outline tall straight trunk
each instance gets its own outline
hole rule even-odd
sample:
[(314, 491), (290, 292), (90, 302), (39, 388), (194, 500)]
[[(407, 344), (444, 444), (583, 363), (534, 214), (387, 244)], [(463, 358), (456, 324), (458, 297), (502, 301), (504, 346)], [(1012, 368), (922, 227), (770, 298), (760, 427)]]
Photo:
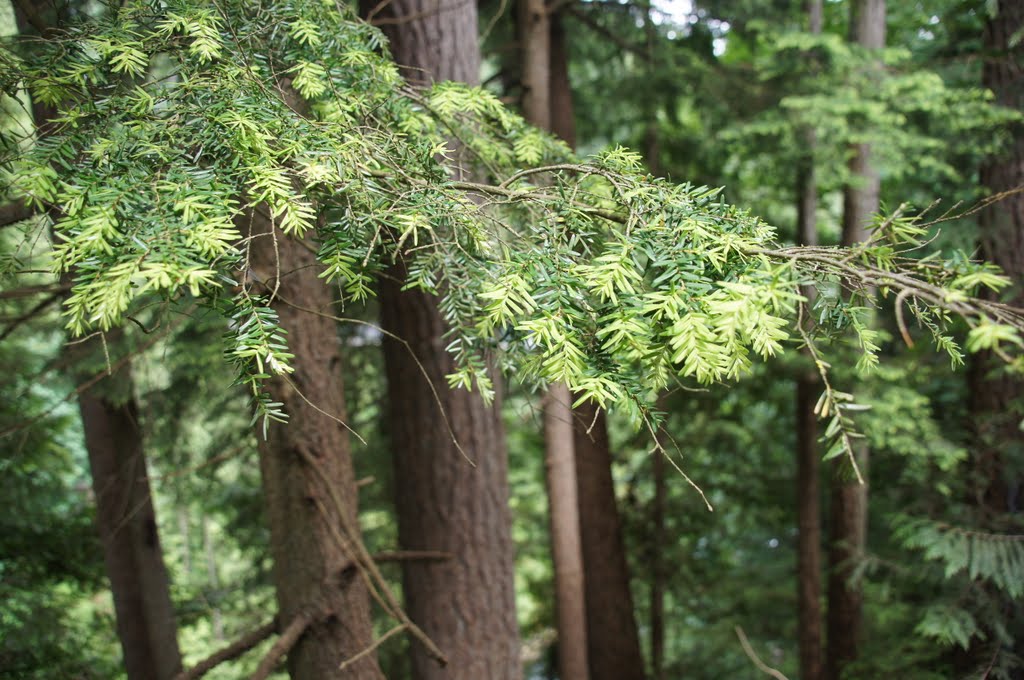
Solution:
[[(573, 410), (575, 468), (585, 604), (587, 658), (591, 680), (643, 680), (644, 668), (630, 587), (630, 578), (611, 469), (612, 461), (605, 415), (593, 403), (585, 403)], [(573, 148), (576, 142), (573, 104), (569, 74), (567, 42), (560, 14), (550, 15), (550, 50), (549, 95), (551, 131)]]
[[(438, 309), (437, 299), (422, 292), (400, 290), (407, 272), (400, 261), (379, 282), (382, 327), (405, 343), (385, 337), (384, 345), (400, 544), (404, 549), (440, 550), (454, 555), (450, 561), (402, 563), (407, 613), (449, 657), (449, 665), (442, 669), (416, 645), (411, 646), (413, 677), (419, 680), (517, 680), (522, 676), (514, 591), (514, 556), (508, 500), (507, 455), (499, 402), (488, 407), (476, 393), (448, 389), (445, 376), (455, 370), (443, 338), (448, 329)], [(410, 81), (454, 80), (474, 85), (480, 83), (476, 3), (470, 2), (439, 6), (431, 0), (394, 0), (383, 8), (380, 16), (395, 20), (384, 27), (396, 60)], [(363, 1), (364, 15), (378, 5), (377, 0)]]
[(549, 507), (549, 520), (552, 556), (555, 576), (559, 674), (560, 680), (587, 680), (589, 674), (585, 591), (577, 481), (575, 467), (572, 395), (564, 384), (558, 383), (550, 386), (544, 401), (545, 468)]
[(629, 574), (612, 474), (612, 462), (605, 415), (595, 404), (587, 402), (574, 409), (574, 442), (586, 609), (586, 634), (588, 658), (591, 680), (642, 680), (645, 676), (630, 587)]
[[(988, 351), (974, 356), (969, 377), (971, 416), (976, 429), (975, 448), (975, 500), (980, 509), (989, 514), (1020, 510), (1015, 497), (1019, 491), (1020, 479), (1009, 478), (1013, 470), (1019, 470), (1024, 457), (1024, 435), (1018, 425), (1024, 417), (1024, 382), (1001, 367), (1001, 361)], [(1001, 0), (986, 25), (983, 36), (986, 59), (983, 69), (983, 84), (994, 93), (998, 104), (1024, 112), (1024, 46), (1017, 40), (1024, 29), (1024, 3), (1019, 0)], [(983, 258), (1000, 266), (1013, 283), (1007, 302), (1019, 307), (1024, 306), (1024, 194), (1016, 193), (982, 211), (980, 218), (980, 245)], [(1024, 183), (1024, 138), (1018, 126), (1014, 141), (1000, 154), (989, 159), (980, 172), (982, 182), (994, 196), (1019, 187)]]
[[(550, 386), (544, 401), (545, 468), (548, 493), (552, 557), (555, 575), (559, 676), (562, 680), (586, 680), (589, 676), (586, 605), (574, 443), (572, 396), (567, 386), (559, 383)], [(526, 119), (538, 128), (552, 131), (552, 111), (554, 101), (559, 106), (565, 133), (574, 136), (574, 132), (567, 127), (571, 114), (564, 98), (552, 99), (552, 56), (550, 16), (544, 0), (519, 0), (518, 15), (521, 49), (523, 97), (522, 106)], [(561, 73), (562, 85), (567, 86), (567, 73)]]
[[(160, 544), (136, 403), (131, 393), (131, 367), (125, 366), (100, 389), (109, 388), (111, 380), (122, 383), (118, 386), (130, 396), (120, 401), (87, 390), (79, 396), (79, 408), (82, 418), (96, 504), (96, 519), (103, 549), (106, 572), (110, 581), (115, 610), (117, 630), (123, 652), (125, 669), (130, 680), (168, 680), (181, 671), (181, 657), (177, 642), (175, 616), (169, 592), (169, 581)], [(78, 372), (75, 380), (82, 381), (92, 376)]]
[[(137, 405), (134, 397), (130, 362), (119, 371), (78, 396), (96, 506), (96, 521), (114, 605), (117, 634), (122, 648), (124, 667), (129, 680), (168, 680), (181, 671), (182, 662), (177, 640), (177, 627), (152, 498)], [(34, 21), (58, 23), (45, 3), (26, 0), (25, 4), (14, 3), (16, 24), (21, 35), (31, 34), (33, 29), (25, 10), (32, 12)], [(100, 353), (99, 341), (91, 340), (74, 346), (71, 359), (71, 377), (77, 385), (95, 377), (81, 366)], [(32, 111), (38, 137), (46, 136), (57, 113), (55, 108), (33, 100)], [(107, 335), (108, 344), (117, 345), (122, 332), (114, 331)], [(122, 396), (114, 399), (112, 392)]]
[[(866, 549), (869, 448), (862, 439), (854, 443), (854, 458), (866, 482), (862, 485), (851, 475), (845, 458), (837, 459), (832, 467), (829, 564), (826, 678), (839, 680), (845, 666), (859, 657), (863, 636), (863, 593), (860, 585), (851, 582), (851, 578)], [(877, 169), (872, 165), (870, 144), (863, 143), (855, 146), (849, 168), (853, 181), (844, 190), (842, 244), (849, 246), (865, 240), (870, 219), (879, 207), (880, 178)], [(882, 49), (885, 45), (886, 23), (885, 0), (856, 0), (851, 7), (851, 41), (869, 49)]]
[(242, 232), (251, 235), (249, 268), (276, 293), (271, 302), (287, 335), (294, 372), (286, 378), (276, 377), (266, 383), (271, 400), (282, 403), (290, 422), (270, 426), (267, 439), (258, 434), (261, 472), (270, 530), (271, 553), (280, 621), (284, 627), (300, 616), (309, 616), (309, 626), (288, 654), (288, 667), (292, 680), (381, 680), (375, 654), (368, 654), (342, 671), (338, 665), (370, 647), (373, 638), (367, 589), (355, 566), (357, 544), (361, 539), (357, 521), (357, 493), (347, 431), (338, 336), (330, 315), (334, 297), (319, 275), (321, 269), (309, 244), (284, 236), (257, 209)]
[[(814, 408), (821, 386), (816, 370), (812, 367), (797, 377), (796, 396), (798, 553), (797, 558), (799, 667), (801, 680), (821, 680), (823, 671), (822, 656), (821, 586), (821, 539), (819, 455), (816, 444), (818, 436)], [(797, 173), (798, 240), (804, 245), (816, 245), (818, 240), (816, 223), (817, 187), (813, 153), (816, 143), (814, 130), (802, 130), (805, 153)], [(809, 0), (806, 5), (810, 33), (817, 35), (823, 31), (823, 0)], [(807, 301), (808, 311), (813, 304), (815, 292), (814, 286), (805, 286), (801, 291)]]

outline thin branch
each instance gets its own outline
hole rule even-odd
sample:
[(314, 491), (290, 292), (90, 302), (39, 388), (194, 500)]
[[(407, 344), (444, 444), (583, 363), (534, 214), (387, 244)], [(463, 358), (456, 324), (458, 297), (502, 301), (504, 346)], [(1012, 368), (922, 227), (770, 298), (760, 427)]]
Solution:
[(276, 620), (272, 620), (251, 631), (227, 646), (216, 652), (187, 670), (182, 672), (176, 676), (175, 680), (196, 680), (201, 677), (220, 664), (233, 660), (241, 656), (268, 638), (276, 632), (278, 627)]
[(350, 658), (342, 662), (339, 666), (339, 670), (343, 670), (353, 664), (372, 653), (378, 648), (387, 640), (397, 634), (401, 633), (407, 629), (407, 625), (404, 623), (394, 627), (382, 635), (366, 648)]
[(372, 557), (374, 561), (378, 563), (387, 562), (425, 561), (445, 561), (454, 559), (454, 555), (448, 552), (440, 551), (415, 550), (386, 551), (375, 553)]
[(25, 313), (12, 320), (4, 329), (0, 336), (0, 343), (4, 340), (20, 326), (29, 321), (52, 304), (60, 300), (63, 294), (62, 292), (55, 292), (40, 301)]
[(69, 282), (59, 284), (50, 284), (30, 286), (4, 291), (0, 291), (0, 300), (15, 299), (23, 298), (45, 293), (63, 293), (69, 291), (72, 286)]
[(305, 607), (296, 615), (261, 661), (250, 680), (265, 680), (274, 670), (282, 657), (288, 653), (312, 622), (314, 618), (314, 607)]
[(787, 676), (777, 670), (766, 665), (758, 656), (751, 646), (741, 627), (737, 626), (734, 629), (737, 636), (745, 653), (751, 660), (759, 670), (779, 680), (788, 680)]

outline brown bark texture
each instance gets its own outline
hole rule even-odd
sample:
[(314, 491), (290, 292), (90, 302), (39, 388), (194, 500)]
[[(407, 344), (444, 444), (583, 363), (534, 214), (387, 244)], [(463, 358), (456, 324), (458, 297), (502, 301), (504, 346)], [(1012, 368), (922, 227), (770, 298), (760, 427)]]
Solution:
[[(665, 592), (668, 579), (668, 565), (662, 553), (662, 547), (667, 544), (668, 536), (666, 522), (667, 486), (665, 452), (659, 449), (654, 452), (652, 460), (652, 471), (654, 490), (651, 521), (652, 525), (650, 553), (651, 586), (650, 595), (650, 645), (652, 680), (666, 680), (667, 676), (664, 668), (665, 650)], [(659, 397), (658, 410), (665, 412), (666, 398), (664, 394)], [(663, 430), (659, 430), (659, 442), (663, 448), (665, 438)]]
[[(796, 396), (798, 550), (797, 559), (798, 629), (799, 666), (801, 680), (821, 680), (823, 671), (823, 635), (821, 614), (821, 522), (820, 455), (817, 445), (817, 419), (814, 409), (821, 386), (817, 371), (811, 365), (797, 377)], [(813, 128), (802, 131), (806, 151), (798, 170), (797, 187), (798, 240), (804, 245), (818, 245), (816, 218), (818, 195), (814, 158), (816, 138)], [(820, 34), (823, 26), (823, 0), (810, 0), (806, 5), (809, 33)], [(815, 297), (814, 286), (803, 286), (800, 293), (807, 299), (807, 309), (811, 310)], [(804, 352), (810, 361), (809, 351)]]
[[(1001, 360), (988, 351), (973, 356), (969, 374), (970, 410), (975, 431), (975, 501), (984, 512), (1001, 513), (1020, 510), (1018, 497), (1021, 480), (1012, 471), (1019, 471), (1024, 460), (1024, 435), (1019, 426), (1024, 416), (1024, 381), (1003, 369)], [(995, 15), (989, 18), (983, 36), (986, 58), (983, 68), (983, 84), (993, 92), (998, 104), (1024, 112), (1024, 44), (1013, 42), (1024, 28), (1024, 2), (1003, 0), (998, 3)], [(980, 256), (1000, 266), (1013, 283), (1009, 293), (1003, 296), (1004, 301), (1019, 307), (1024, 306), (1024, 194), (1017, 193), (989, 206), (980, 215)], [(1018, 123), (1011, 144), (999, 155), (990, 159), (981, 169), (981, 182), (993, 196), (1024, 186), (1024, 133)]]
[[(522, 675), (514, 591), (514, 546), (511, 539), (505, 436), (500, 416), (500, 401), (489, 407), (476, 393), (448, 389), (445, 376), (456, 370), (443, 340), (448, 328), (438, 308), (438, 299), (423, 292), (400, 290), (406, 272), (400, 261), (380, 281), (381, 324), (387, 333), (384, 344), (400, 546), (405, 550), (445, 551), (453, 556), (449, 561), (403, 561), (403, 582), (408, 614), (450, 659), (447, 668), (440, 668), (417, 643), (411, 646), (413, 677), (419, 680), (518, 680)], [(480, 64), (476, 3), (439, 4), (430, 0), (394, 0), (380, 11), (393, 54), (407, 79), (415, 83), (449, 80), (478, 85)], [(363, 1), (364, 17), (378, 3)]]
[(514, 592), (514, 547), (511, 540), (511, 517), (508, 504), (507, 463), (503, 429), (499, 416), (500, 402), (487, 407), (476, 393), (448, 389), (445, 376), (455, 370), (443, 338), (447, 328), (437, 308), (437, 300), (419, 291), (400, 291), (404, 270), (397, 265), (380, 284), (381, 321), (384, 329), (405, 341), (385, 338), (384, 348), (389, 397), (389, 424), (393, 451), (395, 494), (399, 525), (399, 543), (403, 549), (450, 552), (452, 559), (439, 561), (415, 560), (402, 563), (407, 613), (450, 659), (447, 668), (440, 668), (416, 643), (412, 648), (413, 678), (427, 680), (472, 680), (479, 678), (518, 680), (521, 676)]
[(340, 663), (367, 648), (373, 642), (367, 587), (353, 565), (357, 554), (354, 546), (361, 540), (357, 520), (357, 493), (347, 431), (338, 337), (334, 320), (330, 318), (333, 298), (330, 290), (318, 276), (320, 268), (308, 245), (278, 232), (258, 209), (247, 228), (251, 238), (249, 268), (276, 295), (271, 302), (287, 335), (294, 373), (268, 381), (267, 390), (273, 401), (281, 402), (290, 422), (272, 424), (266, 439), (259, 433), (260, 463), (271, 537), (271, 549), (280, 620), (283, 626), (305, 613), (312, 613), (310, 626), (288, 654), (288, 667), (292, 680), (376, 680), (382, 677), (373, 653), (340, 671)]
[(549, 506), (549, 522), (555, 578), (558, 643), (559, 678), (563, 680), (587, 680), (589, 674), (587, 636), (587, 618), (577, 482), (574, 455), (574, 436), (572, 398), (568, 388), (561, 382), (550, 386), (544, 400), (545, 467)]
[(629, 574), (612, 474), (612, 463), (605, 414), (592, 402), (586, 402), (573, 410), (574, 443), (581, 543), (583, 560), (588, 660), (591, 680), (642, 680), (645, 675), (634, 611)]
[[(114, 603), (117, 632), (123, 651), (125, 669), (129, 680), (168, 680), (181, 671), (181, 658), (176, 638), (176, 622), (169, 592), (169, 581), (163, 558), (152, 499), (136, 402), (132, 395), (122, 402), (87, 391), (78, 396), (96, 503), (96, 519)], [(123, 383), (130, 395), (131, 373), (126, 365), (113, 379)]]
[[(78, 398), (96, 505), (96, 523), (114, 604), (117, 634), (122, 648), (124, 667), (129, 680), (170, 680), (182, 670), (182, 661), (177, 639), (177, 627), (152, 499), (138, 410), (132, 388), (130, 362), (116, 374), (99, 383), (99, 390), (82, 392)], [(45, 30), (59, 21), (45, 4), (27, 1), (14, 4), (16, 24), (21, 35)], [(93, 375), (80, 367), (100, 350), (98, 341), (92, 340), (74, 346), (70, 363), (76, 385), (92, 379)], [(49, 135), (57, 112), (52, 106), (33, 101), (32, 112), (38, 137)], [(116, 346), (123, 333), (115, 330), (107, 335), (107, 343)], [(120, 399), (104, 392), (120, 392)], [(65, 275), (62, 283), (70, 283), (70, 275)]]
[[(863, 593), (860, 585), (850, 580), (866, 550), (869, 448), (862, 439), (854, 442), (854, 458), (866, 483), (861, 484), (850, 471), (848, 458), (840, 457), (832, 466), (828, 594), (826, 676), (831, 680), (840, 678), (845, 667), (859, 656), (863, 638)], [(842, 243), (847, 246), (866, 240), (870, 219), (879, 207), (880, 175), (872, 163), (870, 143), (854, 146), (849, 168), (853, 180), (844, 190), (844, 205)], [(885, 0), (856, 0), (851, 7), (851, 41), (869, 49), (879, 49), (885, 46), (886, 19)]]

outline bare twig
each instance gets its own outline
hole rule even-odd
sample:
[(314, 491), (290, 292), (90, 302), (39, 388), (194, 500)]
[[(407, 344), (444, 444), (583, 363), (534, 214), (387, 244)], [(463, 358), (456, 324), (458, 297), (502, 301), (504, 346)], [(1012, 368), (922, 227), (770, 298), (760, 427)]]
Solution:
[(366, 648), (343, 662), (339, 666), (339, 670), (343, 670), (349, 666), (357, 662), (368, 655), (371, 654), (388, 639), (406, 630), (407, 625), (403, 623), (389, 630), (378, 638), (370, 645)]
[(316, 607), (309, 606), (302, 609), (291, 621), (274, 644), (261, 661), (250, 680), (265, 680), (274, 670), (282, 657), (287, 654), (314, 619)]
[(788, 680), (787, 676), (777, 670), (766, 665), (757, 655), (751, 646), (741, 627), (737, 626), (734, 629), (737, 636), (745, 653), (751, 660), (759, 670), (779, 680)]
[(249, 632), (234, 642), (223, 648), (196, 664), (191, 668), (178, 674), (174, 680), (197, 680), (217, 666), (228, 661), (238, 658), (269, 637), (277, 631), (277, 620), (272, 620)]

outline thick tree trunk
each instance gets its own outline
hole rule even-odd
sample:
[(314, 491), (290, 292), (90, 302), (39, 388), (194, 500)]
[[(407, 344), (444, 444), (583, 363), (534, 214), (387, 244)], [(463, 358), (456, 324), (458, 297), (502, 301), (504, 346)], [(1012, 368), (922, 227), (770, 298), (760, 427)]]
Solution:
[(281, 625), (285, 627), (300, 615), (311, 613), (311, 624), (288, 654), (288, 668), (293, 680), (377, 680), (383, 677), (372, 653), (341, 671), (338, 665), (370, 646), (373, 637), (366, 584), (355, 568), (356, 544), (361, 541), (357, 520), (357, 493), (345, 421), (345, 412), (338, 339), (334, 320), (318, 313), (330, 315), (334, 297), (318, 276), (320, 268), (308, 246), (275, 230), (257, 211), (251, 223), (250, 267), (256, 276), (277, 291), (271, 305), (277, 312), (293, 356), (293, 374), (268, 380), (267, 391), (274, 401), (281, 402), (290, 422), (271, 425), (266, 441), (259, 435), (261, 467), (271, 538), (271, 550)]
[[(114, 604), (117, 633), (121, 644), (125, 669), (128, 680), (163, 680), (173, 678), (182, 668), (175, 618), (152, 499), (137, 406), (132, 389), (130, 362), (116, 374), (78, 397), (96, 505), (96, 520)], [(16, 24), (21, 34), (28, 35), (50, 23), (57, 23), (46, 4), (26, 0), (24, 4), (14, 3)], [(95, 340), (74, 346), (71, 375), (77, 385), (95, 377), (79, 367), (100, 349)], [(56, 112), (53, 107), (33, 101), (32, 112), (38, 137), (47, 135)], [(108, 333), (108, 344), (116, 345), (121, 332)], [(122, 395), (118, 400), (108, 395), (112, 390)]]
[(415, 644), (412, 650), (413, 678), (430, 680), (520, 679), (521, 675), (514, 592), (514, 547), (511, 540), (511, 518), (508, 505), (507, 462), (499, 402), (488, 408), (476, 393), (447, 389), (445, 376), (455, 370), (442, 338), (447, 328), (437, 309), (437, 300), (423, 293), (399, 290), (405, 271), (398, 265), (380, 285), (381, 319), (383, 328), (409, 344), (386, 338), (384, 344), (400, 544), (403, 549), (445, 551), (455, 556), (451, 560), (403, 562), (403, 580), (408, 614), (449, 657), (448, 668), (440, 668)]
[[(986, 513), (1019, 511), (1020, 478), (1011, 476), (1024, 460), (1024, 436), (1019, 425), (1024, 416), (1024, 381), (1006, 372), (998, 358), (987, 352), (974, 356), (969, 377), (972, 420), (976, 431), (974, 496), (978, 506)], [(1024, 3), (1019, 0), (1001, 0), (984, 28), (985, 60), (982, 83), (994, 93), (998, 104), (1024, 112), (1024, 44), (1013, 42), (1024, 28)], [(1017, 306), (1024, 306), (1024, 194), (1016, 193), (981, 212), (981, 257), (1000, 266), (1014, 284), (1005, 300)], [(1024, 185), (1024, 138), (1018, 126), (1013, 143), (998, 156), (991, 158), (982, 169), (981, 180), (993, 196)]]
[(586, 637), (591, 680), (643, 680), (644, 666), (635, 618), (627, 563), (611, 468), (612, 464), (605, 415), (594, 404), (587, 402), (574, 409), (574, 442), (586, 608)]
[[(830, 533), (827, 633), (827, 655), (826, 676), (832, 680), (839, 680), (844, 667), (859, 657), (863, 635), (863, 593), (860, 584), (851, 583), (851, 578), (866, 549), (868, 488), (851, 475), (846, 458), (839, 458), (832, 467)], [(849, 168), (855, 182), (844, 189), (843, 244), (849, 246), (866, 239), (868, 223), (879, 206), (880, 176), (871, 161), (871, 148), (868, 143), (854, 146)], [(885, 45), (885, 0), (856, 0), (851, 9), (851, 41), (869, 49), (882, 49)], [(864, 479), (868, 479), (869, 448), (862, 440), (854, 443), (854, 457)]]
[[(406, 550), (440, 550), (453, 554), (453, 560), (438, 562), (413, 561), (403, 563), (403, 580), (408, 614), (449, 657), (449, 667), (441, 669), (415, 644), (412, 648), (413, 677), (419, 680), (517, 680), (522, 676), (514, 591), (514, 555), (508, 499), (507, 458), (499, 402), (489, 408), (477, 394), (447, 388), (445, 376), (455, 370), (444, 339), (447, 328), (433, 297), (417, 291), (401, 291), (406, 272), (400, 262), (380, 282), (381, 319), (384, 330), (405, 341), (384, 340), (400, 544)], [(394, 0), (378, 15), (395, 21), (384, 26), (395, 58), (411, 82), (454, 80), (474, 85), (479, 83), (479, 54), (476, 3), (437, 4), (429, 0)], [(363, 0), (364, 16), (379, 3)]]
[[(137, 408), (131, 389), (130, 367), (126, 366), (113, 378), (129, 396), (121, 402), (88, 391), (79, 396), (79, 400), (97, 510), (97, 523), (114, 601), (117, 629), (123, 652), (125, 669), (130, 680), (170, 680), (181, 670), (181, 658), (176, 638), (176, 624), (151, 496)], [(92, 377), (79, 373), (76, 377), (79, 381)]]
[[(819, 460), (817, 424), (814, 409), (821, 386), (816, 370), (811, 366), (797, 378), (796, 393), (797, 439), (797, 477), (798, 553), (797, 557), (799, 666), (801, 680), (820, 680), (822, 676), (821, 567), (821, 536)], [(816, 142), (814, 130), (806, 130), (802, 132), (806, 153), (797, 174), (798, 239), (802, 245), (816, 245), (818, 240), (816, 223), (817, 189), (813, 152)], [(823, 21), (822, 0), (811, 0), (806, 3), (810, 34), (821, 34)], [(807, 309), (811, 308), (816, 290), (810, 285), (800, 290), (807, 299)]]
[[(559, 671), (560, 680), (586, 680), (589, 676), (586, 605), (574, 445), (572, 397), (564, 383), (550, 386), (544, 401), (545, 456), (552, 552), (555, 575)], [(527, 120), (538, 128), (552, 130), (552, 110), (557, 105), (564, 133), (574, 137), (574, 129), (570, 128), (571, 102), (565, 98), (568, 91), (553, 99), (552, 80), (567, 88), (567, 72), (561, 71), (554, 80), (552, 65), (552, 25), (544, 0), (519, 0), (519, 23), (522, 61), (523, 111)]]

